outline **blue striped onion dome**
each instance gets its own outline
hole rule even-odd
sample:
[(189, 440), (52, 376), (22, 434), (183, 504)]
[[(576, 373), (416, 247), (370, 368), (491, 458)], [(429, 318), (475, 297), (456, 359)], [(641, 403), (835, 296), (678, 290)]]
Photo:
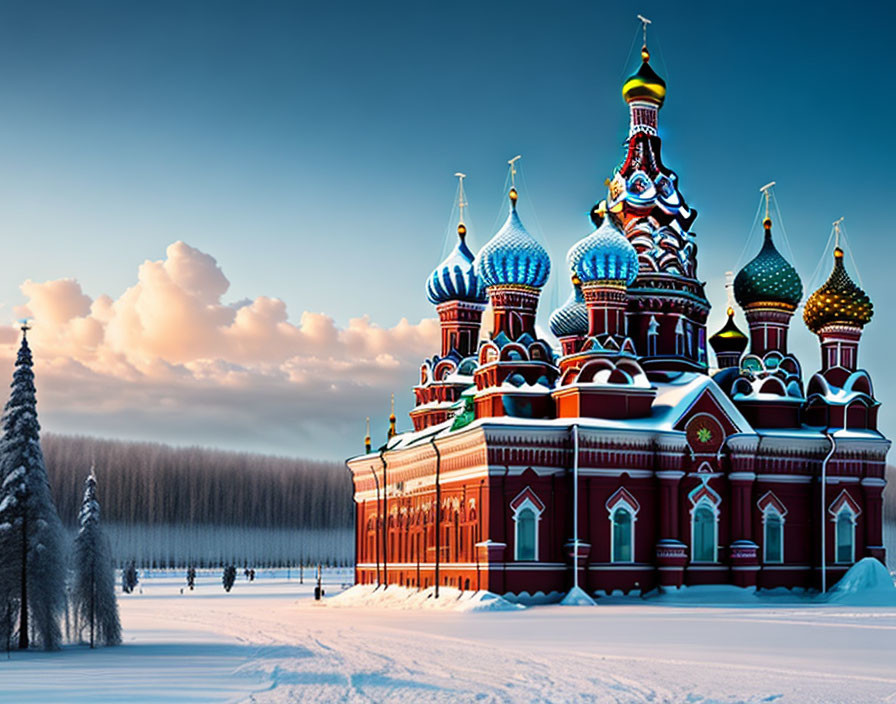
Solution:
[(567, 259), (572, 270), (582, 283), (600, 280), (611, 280), (624, 281), (628, 286), (636, 279), (639, 267), (637, 252), (611, 217), (607, 216), (596, 230), (575, 244), (569, 251)]
[(501, 285), (518, 285), (540, 288), (545, 284), (550, 272), (550, 258), (546, 251), (525, 228), (521, 222), (516, 210), (517, 192), (512, 188), (510, 193), (511, 205), (510, 214), (502, 227), (480, 250), (475, 263), (476, 273), (486, 287)]
[(550, 330), (557, 338), (569, 336), (583, 336), (587, 334), (589, 327), (588, 311), (580, 285), (577, 280), (574, 280), (573, 289), (567, 301), (552, 313), (549, 319)]
[(765, 232), (763, 245), (759, 253), (737, 275), (734, 282), (734, 291), (735, 297), (740, 306), (745, 308), (753, 304), (766, 303), (781, 304), (792, 310), (799, 304), (803, 293), (802, 283), (795, 269), (777, 250), (772, 240), (771, 228), (772, 222), (767, 217), (763, 223)]
[(485, 290), (474, 269), (474, 255), (465, 243), (466, 227), (461, 223), (458, 227), (459, 241), (445, 260), (437, 266), (428, 279), (426, 285), (427, 299), (436, 305), (453, 300), (481, 303), (488, 301)]

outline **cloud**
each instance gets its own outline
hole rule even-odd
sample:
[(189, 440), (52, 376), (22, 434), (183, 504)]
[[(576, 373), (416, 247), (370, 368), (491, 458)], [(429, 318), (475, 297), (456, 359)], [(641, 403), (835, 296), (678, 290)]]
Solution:
[[(145, 261), (139, 268), (136, 282), (116, 299), (103, 295), (91, 300), (74, 278), (21, 284), (27, 302), (16, 310), (17, 316), (33, 318), (29, 339), (33, 349), (43, 425), (54, 430), (228, 446), (315, 456), (342, 456), (357, 451), (364, 416), (384, 405), (390, 391), (408, 389), (421, 360), (439, 350), (439, 327), (436, 319), (402, 320), (392, 328), (377, 327), (367, 316), (356, 317), (341, 329), (327, 314), (304, 311), (296, 323), (291, 323), (284, 300), (265, 296), (230, 304), (223, 302), (230, 283), (213, 257), (180, 241), (169, 245), (164, 261)], [(0, 327), (0, 345), (9, 372), (18, 340), (16, 329)]]

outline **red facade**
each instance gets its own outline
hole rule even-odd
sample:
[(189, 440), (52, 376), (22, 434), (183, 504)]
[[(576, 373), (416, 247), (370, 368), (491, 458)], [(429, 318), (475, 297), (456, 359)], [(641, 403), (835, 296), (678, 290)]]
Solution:
[[(710, 339), (719, 363), (711, 369), (705, 324), (709, 306), (697, 270), (695, 235), (690, 229), (696, 217), (678, 190), (678, 176), (662, 163), (656, 118), (665, 98), (665, 82), (651, 70), (645, 47), (641, 69), (626, 81), (623, 94), (630, 107), (630, 133), (624, 161), (609, 180), (606, 196), (590, 211), (595, 230), (570, 248), (567, 262), (574, 295), (551, 315), (550, 325), (559, 347), (539, 338), (535, 324), (540, 291), (551, 269), (547, 253), (525, 229), (517, 212), (518, 193), (512, 189), (509, 220), (475, 257), (465, 248), (463, 224), (457, 249), (430, 277), (427, 294), (438, 310), (442, 328), (441, 352), (422, 364), (411, 431), (391, 435), (382, 449), (349, 459), (356, 499), (356, 581), (427, 588), (436, 584), (530, 598), (557, 598), (576, 583), (594, 596), (700, 584), (813, 588), (832, 583), (863, 556), (884, 560), (882, 502), (888, 441), (877, 430), (877, 406), (869, 374), (858, 367), (861, 332), (872, 316), (871, 300), (847, 276), (839, 247), (830, 279), (805, 302), (804, 322), (819, 337), (822, 365), (805, 385), (800, 362), (787, 349), (789, 328), (804, 291), (796, 271), (776, 250), (768, 217), (763, 248), (735, 279), (734, 292), (749, 324), (749, 337), (737, 328), (732, 307), (727, 325)], [(479, 340), (479, 321), (487, 300), (492, 309), (493, 328)]]

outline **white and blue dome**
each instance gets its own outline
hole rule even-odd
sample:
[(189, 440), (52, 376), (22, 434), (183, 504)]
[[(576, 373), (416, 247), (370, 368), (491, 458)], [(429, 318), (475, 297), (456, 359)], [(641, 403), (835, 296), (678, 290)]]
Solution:
[(635, 280), (639, 267), (637, 252), (623, 233), (608, 215), (596, 230), (575, 244), (569, 251), (567, 257), (570, 267), (580, 281), (584, 283), (600, 280), (611, 280), (624, 281), (628, 286)]
[(573, 290), (565, 303), (551, 314), (549, 321), (551, 332), (558, 338), (572, 336), (583, 336), (587, 334), (589, 327), (589, 319), (588, 312), (580, 284), (574, 283)]
[(465, 240), (466, 229), (462, 223), (458, 228), (459, 241), (445, 260), (437, 266), (428, 279), (426, 285), (427, 299), (436, 305), (453, 300), (480, 303), (487, 302), (485, 289), (474, 269), (474, 255), (467, 246)]
[(545, 284), (550, 272), (550, 258), (546, 251), (524, 227), (516, 211), (516, 190), (511, 190), (511, 211), (503, 226), (481, 249), (476, 259), (475, 269), (484, 286), (509, 285), (520, 285), (539, 288)]

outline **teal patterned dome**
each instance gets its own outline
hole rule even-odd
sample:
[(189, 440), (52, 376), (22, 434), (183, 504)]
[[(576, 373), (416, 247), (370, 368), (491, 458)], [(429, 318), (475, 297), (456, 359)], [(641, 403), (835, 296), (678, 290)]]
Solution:
[(764, 303), (778, 304), (794, 310), (801, 300), (803, 289), (799, 276), (793, 266), (787, 262), (774, 245), (771, 233), (771, 219), (764, 220), (765, 238), (762, 248), (755, 258), (746, 265), (737, 275), (734, 282), (734, 294), (739, 305), (744, 308), (757, 304)]
[(487, 303), (486, 292), (474, 270), (474, 256), (465, 242), (466, 228), (462, 222), (458, 227), (458, 242), (447, 258), (432, 273), (426, 283), (427, 298), (436, 305), (452, 300), (458, 300), (477, 303)]
[(632, 285), (638, 273), (639, 267), (637, 252), (609, 214), (596, 230), (575, 244), (568, 252), (567, 259), (571, 269), (582, 283), (603, 280), (615, 280), (624, 281), (626, 285)]
[(550, 259), (547, 252), (524, 227), (516, 211), (517, 192), (513, 187), (510, 191), (511, 208), (507, 220), (498, 232), (482, 248), (476, 258), (474, 266), (475, 273), (485, 287), (504, 285), (520, 285), (540, 289), (547, 281), (550, 271)]
[(550, 330), (557, 338), (574, 335), (583, 336), (588, 333), (589, 321), (587, 308), (580, 284), (577, 279), (573, 279), (573, 290), (566, 302), (552, 313), (549, 319)]

